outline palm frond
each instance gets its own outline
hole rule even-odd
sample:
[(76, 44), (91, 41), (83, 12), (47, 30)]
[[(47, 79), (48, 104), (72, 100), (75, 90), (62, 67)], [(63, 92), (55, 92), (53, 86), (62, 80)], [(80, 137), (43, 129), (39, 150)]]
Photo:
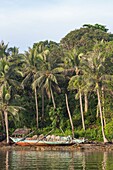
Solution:
[(29, 73), (24, 79), (21, 84), (22, 87), (24, 88), (24, 87), (27, 83), (31, 76), (31, 73)]

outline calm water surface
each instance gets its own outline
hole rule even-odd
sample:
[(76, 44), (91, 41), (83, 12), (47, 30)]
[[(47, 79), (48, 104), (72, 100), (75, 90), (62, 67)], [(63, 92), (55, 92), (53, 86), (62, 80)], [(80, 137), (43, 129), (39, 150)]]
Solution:
[(113, 152), (75, 152), (49, 151), (0, 151), (0, 170), (113, 170)]

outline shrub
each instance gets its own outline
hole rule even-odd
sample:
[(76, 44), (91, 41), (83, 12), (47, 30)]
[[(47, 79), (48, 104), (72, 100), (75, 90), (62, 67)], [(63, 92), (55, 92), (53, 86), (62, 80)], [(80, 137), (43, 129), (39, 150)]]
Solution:
[(106, 125), (105, 130), (106, 136), (108, 140), (112, 140), (113, 138), (113, 119)]

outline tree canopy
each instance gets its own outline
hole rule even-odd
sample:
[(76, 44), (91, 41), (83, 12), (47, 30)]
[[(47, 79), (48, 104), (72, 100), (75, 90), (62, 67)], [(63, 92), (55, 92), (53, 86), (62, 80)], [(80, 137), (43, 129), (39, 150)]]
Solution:
[(19, 53), (19, 48), (15, 47), (10, 47), (2, 41), (0, 44), (0, 130), (6, 132), (8, 136), (17, 128), (21, 128), (25, 126), (36, 131), (37, 134), (42, 133), (47, 133), (50, 129), (54, 128), (54, 133), (59, 134), (65, 133), (65, 135), (71, 135), (74, 137), (85, 137), (90, 140), (107, 141), (111, 141), (113, 137), (112, 128), (113, 130), (113, 55), (113, 34), (108, 32), (106, 26), (98, 24), (93, 25), (89, 24), (84, 24), (81, 28), (73, 30), (61, 39), (59, 43), (47, 40), (34, 43), (33, 46), (23, 53)]

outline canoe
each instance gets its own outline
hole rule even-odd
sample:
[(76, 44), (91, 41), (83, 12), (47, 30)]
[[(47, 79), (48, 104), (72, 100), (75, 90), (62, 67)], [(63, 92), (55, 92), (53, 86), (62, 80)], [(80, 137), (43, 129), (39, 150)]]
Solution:
[(16, 144), (22, 146), (70, 146), (78, 143), (82, 143), (85, 141), (82, 139), (76, 139), (69, 141), (71, 140), (63, 141), (65, 140), (57, 141), (53, 141), (39, 140), (38, 139), (36, 140), (29, 139), (17, 138), (10, 137), (11, 140)]

